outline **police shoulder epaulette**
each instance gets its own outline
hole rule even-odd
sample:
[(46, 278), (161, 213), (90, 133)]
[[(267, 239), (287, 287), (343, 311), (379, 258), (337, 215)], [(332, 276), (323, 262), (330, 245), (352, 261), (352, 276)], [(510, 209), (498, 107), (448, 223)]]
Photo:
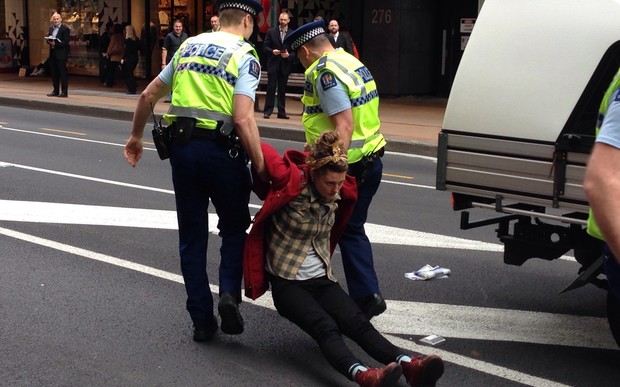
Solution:
[(320, 59), (318, 64), (317, 65), (316, 70), (320, 71), (326, 67), (327, 59), (328, 59), (327, 56), (322, 56)]

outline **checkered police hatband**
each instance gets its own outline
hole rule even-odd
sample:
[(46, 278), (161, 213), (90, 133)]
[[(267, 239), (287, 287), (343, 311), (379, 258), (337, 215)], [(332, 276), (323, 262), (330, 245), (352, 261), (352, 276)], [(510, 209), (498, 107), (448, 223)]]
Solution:
[(235, 9), (239, 9), (248, 13), (254, 17), (256, 17), (257, 13), (256, 9), (250, 5), (239, 2), (224, 2), (220, 4), (219, 8), (220, 12), (221, 10), (234, 8)]
[(315, 37), (325, 33), (325, 31), (323, 27), (316, 27), (302, 34), (296, 39), (294, 41), (291, 45), (292, 50), (295, 51), (302, 45), (309, 41)]

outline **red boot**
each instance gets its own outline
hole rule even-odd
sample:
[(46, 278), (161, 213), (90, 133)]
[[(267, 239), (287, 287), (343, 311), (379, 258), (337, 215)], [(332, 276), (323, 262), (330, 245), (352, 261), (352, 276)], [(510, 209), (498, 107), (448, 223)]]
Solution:
[(365, 371), (360, 371), (356, 373), (355, 380), (361, 387), (381, 387), (394, 386), (402, 374), (402, 370), (401, 366), (394, 362), (393, 362), (382, 368), (370, 368)]
[(442, 375), (444, 371), (444, 364), (442, 359), (436, 355), (429, 355), (427, 356), (415, 357), (410, 362), (402, 361), (400, 364), (402, 368), (402, 372), (410, 386), (414, 387), (431, 386), (435, 386), (436, 382)]

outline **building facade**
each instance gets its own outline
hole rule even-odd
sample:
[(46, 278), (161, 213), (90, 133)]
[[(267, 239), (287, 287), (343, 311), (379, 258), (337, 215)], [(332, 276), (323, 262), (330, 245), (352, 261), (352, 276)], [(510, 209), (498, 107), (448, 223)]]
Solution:
[[(342, 29), (349, 31), (360, 53), (361, 58), (375, 76), (381, 93), (387, 96), (424, 95), (447, 96), (461, 56), (483, 0), (262, 0), (264, 12), (258, 17), (256, 31), (252, 39), (260, 52), (263, 37), (269, 27), (275, 25), (280, 11), (287, 9), (291, 16), (290, 28), (295, 28), (320, 16), (327, 20), (338, 19)], [(160, 69), (161, 44), (175, 19), (181, 20), (190, 36), (210, 29), (210, 17), (216, 13), (215, 0), (5, 0), (0, 7), (0, 71), (27, 66), (32, 67), (44, 62), (48, 57), (49, 49), (43, 39), (48, 33), (51, 14), (57, 11), (71, 31), (71, 48), (68, 64), (69, 74), (98, 76), (99, 43), (107, 22), (133, 25), (140, 36), (142, 47), (140, 64), (136, 70), (137, 77), (152, 78)], [(298, 64), (295, 71), (304, 71)]]

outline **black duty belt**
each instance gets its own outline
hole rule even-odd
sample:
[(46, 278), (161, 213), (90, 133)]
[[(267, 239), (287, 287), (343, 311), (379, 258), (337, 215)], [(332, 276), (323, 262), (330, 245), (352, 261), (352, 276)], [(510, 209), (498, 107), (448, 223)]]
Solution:
[(385, 151), (383, 146), (382, 148), (378, 150), (363, 157), (360, 161), (353, 163), (349, 164), (348, 169), (348, 174), (355, 177), (359, 186), (363, 183), (367, 175), (369, 170), (373, 167), (376, 158), (379, 158), (383, 156)]
[(192, 133), (191, 139), (206, 140), (213, 140), (217, 139), (223, 136), (215, 129), (195, 128)]
[(358, 164), (365, 165), (367, 164), (371, 161), (384, 155), (385, 151), (384, 147), (381, 147), (380, 149), (374, 152), (369, 154), (362, 157), (362, 159), (354, 163), (349, 164), (349, 166)]

